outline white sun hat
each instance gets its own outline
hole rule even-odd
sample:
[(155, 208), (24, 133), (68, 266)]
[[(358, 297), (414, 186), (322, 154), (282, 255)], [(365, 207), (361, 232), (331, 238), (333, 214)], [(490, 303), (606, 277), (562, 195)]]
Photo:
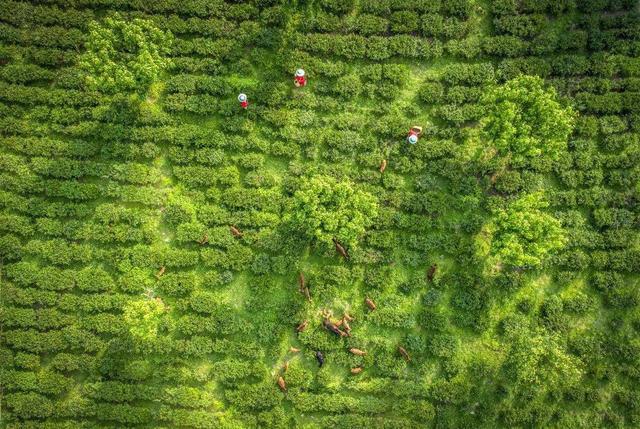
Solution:
[(296, 76), (301, 77), (305, 75), (305, 71), (302, 69), (297, 69), (295, 73)]
[(242, 93), (241, 92), (238, 96), (238, 100), (241, 102), (243, 102), (247, 100), (247, 98), (246, 94)]
[(418, 138), (415, 134), (411, 134), (408, 138), (408, 142), (412, 144), (416, 144), (418, 142)]

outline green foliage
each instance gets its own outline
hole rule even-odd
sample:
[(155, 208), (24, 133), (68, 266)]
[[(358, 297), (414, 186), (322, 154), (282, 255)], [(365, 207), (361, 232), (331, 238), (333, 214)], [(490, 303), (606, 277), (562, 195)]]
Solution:
[(337, 79), (335, 87), (335, 91), (339, 96), (343, 98), (348, 99), (356, 97), (360, 94), (361, 90), (361, 83), (359, 77), (356, 75), (346, 75)]
[(489, 258), (489, 266), (526, 267), (536, 267), (540, 265), (548, 254), (563, 247), (566, 242), (566, 235), (557, 219), (543, 210), (549, 206), (541, 193), (533, 193), (521, 197), (508, 204), (506, 208), (499, 208), (494, 211), (491, 220), (483, 228), (476, 238), (477, 251), (480, 256)]
[[(0, 326), (0, 350), (3, 424), (13, 428), (140, 427), (235, 428), (640, 427), (639, 363), (640, 297), (638, 281), (640, 78), (636, 1), (630, 0), (304, 0), (128, 1), (0, 1)], [(351, 336), (338, 338), (322, 326), (323, 309), (337, 322), (350, 313)], [(310, 85), (296, 89), (291, 76), (298, 67), (306, 70)], [(334, 236), (350, 251), (349, 263), (335, 257)], [(411, 125), (424, 128), (418, 145), (405, 143)], [(248, 110), (238, 107), (237, 94), (248, 94)], [(307, 289), (298, 294), (298, 274), (303, 273)], [(352, 346), (368, 352), (363, 357), (348, 352)], [(299, 334), (293, 329), (306, 319), (309, 325)], [(286, 393), (277, 388), (279, 375), (286, 381)], [(316, 351), (324, 353), (324, 366), (318, 367)]]
[(525, 332), (516, 333), (508, 356), (505, 365), (516, 384), (516, 389), (522, 389), (536, 394), (536, 396), (543, 396), (545, 390), (549, 392), (560, 391), (571, 388), (580, 383), (583, 374), (582, 363), (575, 356), (571, 356), (561, 345), (557, 337), (540, 333)]
[(170, 63), (167, 55), (170, 51), (172, 35), (161, 30), (150, 21), (138, 18), (127, 20), (117, 13), (107, 17), (101, 22), (92, 21), (89, 25), (89, 38), (86, 44), (86, 52), (79, 58), (79, 66), (87, 75), (86, 80), (87, 86), (91, 89), (107, 93), (129, 92), (146, 93), (149, 87)]
[(163, 215), (165, 222), (172, 226), (177, 226), (191, 221), (195, 215), (195, 209), (192, 202), (186, 197), (180, 195), (176, 195), (171, 197), (164, 211)]
[(130, 334), (139, 341), (152, 341), (157, 338), (162, 321), (163, 314), (166, 310), (165, 306), (162, 301), (155, 299), (144, 299), (131, 300), (124, 309), (123, 320), (128, 327)]
[(517, 167), (528, 165), (536, 158), (556, 160), (566, 148), (567, 140), (573, 128), (574, 114), (570, 108), (564, 108), (558, 101), (554, 90), (545, 88), (542, 79), (535, 77), (523, 76), (514, 79), (490, 92), (482, 101), (487, 106), (487, 117), (482, 121), (483, 137), (504, 161), (504, 163)]
[(332, 239), (335, 239), (349, 248), (355, 248), (360, 238), (373, 222), (378, 213), (377, 202), (375, 197), (347, 181), (341, 181), (326, 175), (316, 175), (302, 179), (288, 204), (283, 221), (295, 230), (299, 231), (308, 238), (327, 248), (333, 246)]

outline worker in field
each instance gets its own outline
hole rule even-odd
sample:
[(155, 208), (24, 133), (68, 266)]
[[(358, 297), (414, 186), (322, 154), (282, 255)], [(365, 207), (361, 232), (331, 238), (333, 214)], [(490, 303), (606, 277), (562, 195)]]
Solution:
[(415, 144), (419, 141), (419, 137), (422, 133), (422, 127), (416, 126), (412, 126), (410, 129), (407, 139), (407, 141), (411, 144)]
[(302, 69), (297, 69), (295, 73), (294, 84), (297, 87), (302, 87), (306, 86), (307, 82), (306, 76), (305, 75), (305, 71)]
[(238, 101), (240, 102), (240, 106), (244, 109), (247, 109), (248, 105), (248, 100), (246, 94), (242, 93), (241, 92), (238, 96)]

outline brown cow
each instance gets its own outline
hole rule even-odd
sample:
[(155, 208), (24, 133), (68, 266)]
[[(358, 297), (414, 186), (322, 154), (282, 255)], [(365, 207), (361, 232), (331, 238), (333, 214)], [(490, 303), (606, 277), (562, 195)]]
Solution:
[(349, 256), (345, 248), (334, 238), (331, 240), (333, 240), (336, 250), (341, 256), (348, 260), (349, 258)]
[(306, 281), (304, 276), (302, 272), (300, 272), (298, 277), (299, 291), (304, 295), (307, 300), (307, 301), (311, 302), (310, 290), (306, 284)]
[(402, 346), (398, 346), (398, 350), (399, 352), (404, 358), (408, 363), (411, 359), (407, 351)]
[(364, 356), (368, 353), (365, 351), (363, 351), (359, 349), (355, 348), (351, 348), (349, 351), (353, 354), (359, 356)]
[(237, 228), (235, 226), (231, 225), (230, 228), (230, 230), (234, 237), (238, 238), (242, 237), (243, 233)]
[(377, 308), (375, 303), (369, 298), (366, 298), (365, 301), (366, 305), (368, 306), (371, 311), (373, 311)]
[(437, 270), (437, 264), (433, 264), (429, 269), (427, 275), (427, 277), (429, 281), (433, 281), (435, 274)]
[(347, 334), (341, 330), (327, 318), (323, 319), (323, 324), (325, 328), (336, 335), (343, 337), (348, 335)]
[(387, 166), (387, 162), (386, 159), (383, 159), (379, 167), (379, 169), (380, 173), (384, 173), (385, 170)]
[(294, 347), (290, 347), (289, 352), (292, 353), (296, 353), (300, 352), (300, 349)]
[(348, 321), (352, 321), (355, 319), (347, 313), (346, 312), (343, 314), (343, 318)]
[(306, 328), (308, 325), (308, 320), (305, 320), (297, 326), (296, 331), (299, 332), (303, 332)]
[(165, 266), (161, 266), (161, 268), (160, 269), (156, 275), (157, 278), (159, 279), (165, 272), (166, 268)]
[(311, 299), (309, 287), (305, 286), (302, 292), (307, 300), (309, 302), (313, 301)]
[(349, 336), (350, 334), (351, 328), (346, 317), (343, 316), (342, 322), (342, 326), (343, 326), (345, 331), (346, 331)]
[(289, 367), (289, 361), (285, 361), (283, 367), (283, 372), (287, 372), (287, 371)]
[(354, 367), (356, 368), (351, 368), (351, 373), (355, 375), (355, 374), (359, 374), (363, 369), (363, 367)]
[(279, 387), (282, 392), (286, 392), (286, 383), (282, 376), (278, 377), (277, 383)]
[(208, 243), (209, 238), (207, 234), (204, 234), (204, 235), (200, 241), (198, 242), (200, 245), (204, 245), (204, 244)]

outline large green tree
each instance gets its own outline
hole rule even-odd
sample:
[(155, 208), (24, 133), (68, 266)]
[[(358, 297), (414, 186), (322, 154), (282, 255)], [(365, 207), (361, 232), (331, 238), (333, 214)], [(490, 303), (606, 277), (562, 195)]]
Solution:
[(88, 88), (109, 94), (124, 93), (135, 93), (144, 94), (161, 73), (170, 63), (168, 56), (172, 40), (172, 35), (157, 28), (151, 21), (137, 18), (126, 20), (118, 14), (113, 14), (100, 22), (94, 21), (89, 24), (89, 36), (85, 46), (87, 51), (80, 57), (79, 63), (80, 67), (86, 74), (86, 81)]
[(497, 158), (500, 164), (516, 168), (525, 166), (537, 158), (545, 160), (555, 160), (566, 147), (568, 138), (573, 128), (575, 114), (572, 109), (561, 104), (554, 89), (545, 87), (544, 82), (541, 78), (532, 76), (520, 76), (488, 92), (482, 100), (487, 109), (487, 114), (481, 122), (481, 139), (483, 146), (494, 153), (490, 154)]
[(511, 184), (508, 180), (519, 179), (521, 169), (547, 170), (566, 148), (568, 139), (573, 129), (575, 115), (572, 109), (561, 104), (554, 89), (546, 87), (542, 78), (530, 76), (520, 76), (489, 91), (483, 99), (488, 114), (481, 120), (479, 132), (470, 139), (463, 157), (464, 161), (478, 161), (476, 167), (485, 172), (493, 172), (492, 185), (499, 184), (494, 190), (516, 193), (493, 210), (476, 239), (478, 254), (483, 258), (492, 272), (503, 267), (538, 267), (548, 254), (564, 245), (565, 235), (559, 221), (545, 210), (548, 206), (542, 190), (534, 191), (533, 182), (528, 183), (529, 194), (517, 194), (519, 183)]
[(523, 195), (501, 208), (495, 209), (492, 217), (478, 235), (476, 240), (478, 252), (482, 257), (487, 257), (491, 267), (535, 267), (540, 265), (546, 255), (564, 245), (566, 239), (564, 231), (559, 221), (544, 210), (548, 205), (541, 192)]
[(300, 184), (288, 204), (284, 219), (287, 223), (310, 239), (315, 241), (322, 245), (331, 246), (333, 237), (348, 247), (355, 247), (359, 238), (372, 223), (377, 214), (377, 201), (375, 197), (368, 193), (357, 188), (355, 184), (348, 181), (339, 181), (328, 175), (316, 175), (301, 180)]

